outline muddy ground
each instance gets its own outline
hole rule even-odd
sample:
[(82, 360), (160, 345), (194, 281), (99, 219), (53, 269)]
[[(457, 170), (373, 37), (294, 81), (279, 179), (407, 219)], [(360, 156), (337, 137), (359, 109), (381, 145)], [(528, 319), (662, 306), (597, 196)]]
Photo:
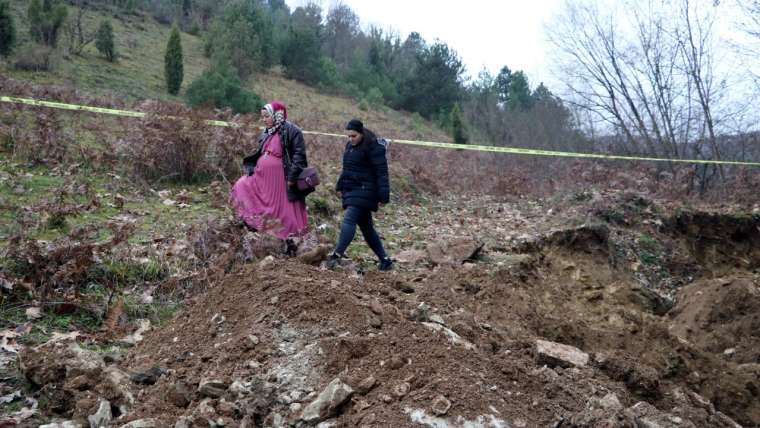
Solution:
[(62, 340), (20, 353), (22, 373), (36, 386), (36, 397), (48, 416), (87, 426), (297, 426), (384, 427), (723, 427), (760, 426), (760, 219), (759, 215), (673, 209), (634, 195), (595, 197), (591, 204), (572, 205), (498, 201), (461, 202), (463, 219), (477, 219), (476, 224), (461, 224), (442, 236), (440, 224), (451, 221), (431, 212), (423, 229), (431, 238), (416, 248), (397, 252), (397, 268), (389, 274), (349, 263), (335, 271), (325, 270), (318, 257), (285, 258), (281, 256), (255, 259), (204, 290), (188, 291), (186, 306), (167, 324), (148, 330), (133, 348), (115, 355), (92, 352)]

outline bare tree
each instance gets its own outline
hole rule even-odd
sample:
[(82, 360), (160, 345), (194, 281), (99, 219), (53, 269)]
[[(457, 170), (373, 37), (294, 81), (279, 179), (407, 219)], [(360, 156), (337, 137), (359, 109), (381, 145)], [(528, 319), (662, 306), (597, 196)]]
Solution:
[[(624, 2), (625, 13), (618, 13), (607, 4), (604, 11), (595, 0), (566, 2), (564, 13), (548, 29), (550, 40), (557, 49), (559, 76), (565, 83), (570, 101), (596, 115), (608, 124), (610, 130), (624, 137), (628, 151), (675, 158), (698, 155), (720, 160), (721, 156), (717, 137), (719, 120), (716, 116), (721, 92), (724, 88), (717, 77), (713, 27), (716, 3), (696, 0)], [(699, 149), (704, 142), (708, 145), (709, 153), (702, 153)]]
[(84, 26), (86, 7), (88, 3), (87, 0), (69, 0), (76, 8), (76, 13), (73, 20), (68, 21), (64, 29), (68, 39), (68, 50), (70, 54), (77, 55), (81, 55), (86, 46), (94, 41), (96, 37), (96, 31), (87, 31)]
[(357, 46), (357, 40), (361, 32), (359, 24), (359, 18), (350, 7), (338, 0), (328, 11), (325, 24), (324, 44), (323, 45), (325, 53), (334, 60), (339, 67), (348, 67), (352, 61), (354, 52)]
[[(714, 18), (711, 14), (701, 20), (697, 14), (690, 0), (682, 0), (681, 11), (682, 26), (678, 28), (676, 33), (682, 57), (683, 64), (697, 95), (696, 101), (702, 113), (703, 124), (707, 131), (706, 136), (715, 161), (721, 159), (715, 128), (715, 123), (713, 115), (713, 98), (715, 94), (714, 75), (714, 61), (712, 45), (712, 30)], [(722, 166), (718, 164), (718, 170), (722, 179), (725, 180), (725, 174)]]

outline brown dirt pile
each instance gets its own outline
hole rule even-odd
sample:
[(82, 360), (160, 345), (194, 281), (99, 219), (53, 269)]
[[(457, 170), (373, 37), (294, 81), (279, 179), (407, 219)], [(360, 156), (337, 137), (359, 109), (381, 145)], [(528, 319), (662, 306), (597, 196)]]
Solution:
[[(760, 424), (760, 384), (757, 349), (758, 277), (754, 272), (758, 259), (739, 262), (754, 245), (755, 232), (739, 233), (711, 220), (692, 227), (665, 222), (650, 232), (662, 248), (647, 244), (647, 258), (630, 260), (634, 240), (628, 230), (597, 224), (554, 230), (504, 246), (461, 240), (440, 248), (431, 243), (425, 255), (390, 274), (333, 272), (285, 259), (264, 260), (226, 277), (192, 300), (172, 321), (152, 331), (117, 366), (132, 376), (133, 402), (116, 424), (151, 419), (153, 426), (309, 426), (325, 421), (322, 426), (408, 427), (657, 426), (736, 426), (732, 419), (748, 427)], [(688, 272), (698, 280), (678, 291), (673, 309), (671, 281), (651, 282), (651, 278), (677, 271)], [(721, 260), (738, 260), (733, 266), (720, 269), (704, 263), (705, 248), (717, 247), (723, 241)], [(94, 412), (95, 400), (89, 410), (61, 413), (75, 418)], [(452, 259), (477, 257), (474, 263), (452, 263)]]

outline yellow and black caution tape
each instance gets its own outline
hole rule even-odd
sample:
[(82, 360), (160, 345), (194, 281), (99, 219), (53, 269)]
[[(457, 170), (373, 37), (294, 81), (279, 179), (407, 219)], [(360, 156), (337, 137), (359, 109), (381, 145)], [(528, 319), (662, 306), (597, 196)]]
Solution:
[[(496, 146), (463, 144), (397, 139), (387, 139), (393, 143), (430, 147), (500, 153), (541, 156), (575, 158), (638, 161), (728, 165), (749, 166), (760, 167), (760, 162), (750, 162), (717, 160), (677, 159), (630, 156), (569, 152)], [(75, 111), (80, 111), (136, 118), (145, 118), (146, 113), (134, 111), (104, 108), (47, 101), (16, 97), (0, 96), (0, 102), (13, 103)], [(303, 134), (343, 138), (344, 134), (338, 134), (304, 130)], [(231, 127), (239, 125), (230, 122), (215, 120), (205, 120), (207, 124), (216, 126)], [(166, 118), (176, 120), (181, 118), (167, 116)]]

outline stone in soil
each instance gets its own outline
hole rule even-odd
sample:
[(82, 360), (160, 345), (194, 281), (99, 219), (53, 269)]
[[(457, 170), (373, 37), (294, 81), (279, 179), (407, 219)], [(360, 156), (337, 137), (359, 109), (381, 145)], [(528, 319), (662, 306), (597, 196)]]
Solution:
[(577, 348), (567, 345), (541, 340), (536, 340), (536, 347), (537, 359), (539, 364), (545, 364), (551, 367), (558, 366), (568, 368), (573, 366), (580, 367), (585, 367), (588, 363), (589, 359), (589, 355)]
[(300, 419), (307, 423), (314, 423), (322, 421), (336, 415), (340, 407), (355, 392), (350, 386), (342, 382), (339, 378), (335, 378), (332, 382), (329, 383), (313, 402), (306, 407), (302, 413)]

